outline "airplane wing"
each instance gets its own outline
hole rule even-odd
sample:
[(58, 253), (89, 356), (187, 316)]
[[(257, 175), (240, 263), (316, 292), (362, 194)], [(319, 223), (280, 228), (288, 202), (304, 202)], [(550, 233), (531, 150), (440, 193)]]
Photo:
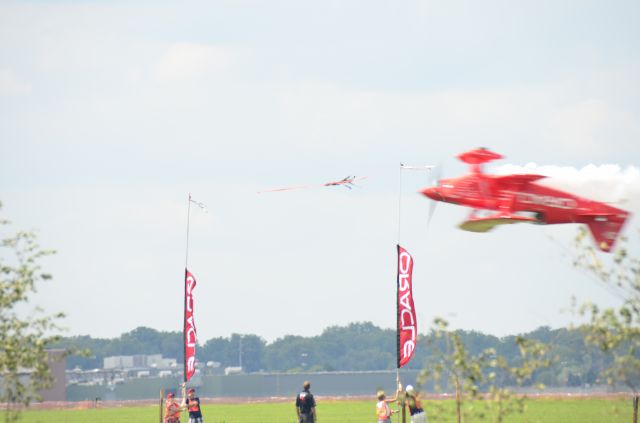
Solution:
[(473, 215), (467, 220), (463, 222), (459, 225), (459, 228), (467, 231), (476, 232), (488, 232), (496, 226), (499, 225), (519, 223), (524, 222), (535, 223), (537, 222), (535, 218), (527, 216), (516, 215), (512, 214), (499, 213), (493, 215), (481, 217), (474, 217)]
[(481, 147), (479, 148), (462, 153), (457, 156), (458, 159), (468, 164), (472, 165), (476, 165), (503, 158), (502, 154), (496, 153), (491, 151), (486, 148)]
[(542, 175), (532, 174), (512, 174), (508, 175), (492, 175), (492, 179), (497, 182), (501, 184), (510, 185), (520, 185), (526, 183), (534, 182), (547, 177)]

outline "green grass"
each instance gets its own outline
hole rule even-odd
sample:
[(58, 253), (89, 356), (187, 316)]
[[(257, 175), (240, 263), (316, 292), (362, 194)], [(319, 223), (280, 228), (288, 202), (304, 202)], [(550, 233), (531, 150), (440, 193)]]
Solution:
[[(505, 422), (524, 423), (604, 423), (631, 422), (631, 400), (592, 399), (532, 399), (527, 402), (527, 409), (525, 414), (509, 416)], [(74, 410), (33, 410), (25, 412), (20, 422), (29, 423), (106, 423), (159, 422), (158, 407), (146, 406), (141, 407)], [(203, 414), (207, 423), (296, 423), (294, 403), (261, 403), (259, 404), (225, 404), (203, 405)], [(375, 401), (322, 401), (321, 398), (318, 402), (318, 422), (323, 423), (368, 423), (375, 422)], [(451, 414), (445, 421), (454, 422), (453, 401), (439, 401)], [(425, 401), (425, 406), (428, 410), (434, 406), (433, 401)], [(184, 415), (182, 421), (188, 423), (188, 419)]]

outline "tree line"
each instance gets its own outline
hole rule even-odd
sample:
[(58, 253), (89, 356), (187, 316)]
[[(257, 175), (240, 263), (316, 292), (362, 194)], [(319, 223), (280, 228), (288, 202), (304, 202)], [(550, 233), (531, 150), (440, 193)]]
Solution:
[[(369, 322), (360, 322), (342, 326), (332, 326), (325, 329), (320, 335), (307, 337), (288, 335), (269, 343), (256, 334), (233, 334), (228, 337), (216, 337), (201, 343), (197, 349), (197, 356), (200, 363), (212, 361), (220, 363), (222, 367), (241, 365), (246, 372), (360, 371), (393, 370), (396, 365), (396, 332), (392, 329), (383, 329)], [(547, 356), (551, 359), (551, 366), (535, 371), (530, 383), (541, 383), (547, 386), (579, 386), (602, 383), (599, 378), (603, 370), (611, 364), (612, 359), (595, 349), (586, 347), (584, 333), (578, 329), (542, 327), (520, 336), (526, 339), (538, 341), (548, 346)], [(80, 336), (62, 338), (56, 346), (60, 348), (89, 351), (88, 356), (72, 355), (67, 358), (67, 365), (70, 369), (78, 367), (82, 369), (102, 368), (104, 357), (116, 355), (161, 354), (165, 357), (177, 359), (179, 363), (183, 360), (182, 333), (161, 331), (145, 327), (139, 327), (114, 339), (104, 339)], [(519, 352), (515, 335), (501, 338), (475, 331), (457, 330), (456, 334), (471, 354), (477, 354), (491, 348), (511, 362), (518, 362)], [(434, 343), (438, 342), (433, 332), (426, 335), (420, 335), (414, 357), (405, 368), (419, 370), (424, 368), (434, 357)]]

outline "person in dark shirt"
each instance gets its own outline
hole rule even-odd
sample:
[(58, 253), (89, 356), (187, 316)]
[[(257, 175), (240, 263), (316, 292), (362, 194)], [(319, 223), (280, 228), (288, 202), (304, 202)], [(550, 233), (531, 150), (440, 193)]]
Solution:
[(199, 398), (195, 396), (195, 388), (189, 388), (186, 403), (189, 414), (189, 423), (203, 423), (203, 419), (200, 406), (200, 402)]
[(417, 393), (412, 385), (407, 385), (405, 389), (406, 395), (406, 403), (409, 409), (411, 417), (411, 423), (426, 423), (427, 419), (426, 413), (419, 398)]
[(296, 398), (296, 410), (298, 418), (298, 423), (313, 423), (317, 422), (316, 409), (316, 405), (315, 400), (313, 395), (310, 391), (310, 381), (305, 381), (303, 385), (303, 390)]

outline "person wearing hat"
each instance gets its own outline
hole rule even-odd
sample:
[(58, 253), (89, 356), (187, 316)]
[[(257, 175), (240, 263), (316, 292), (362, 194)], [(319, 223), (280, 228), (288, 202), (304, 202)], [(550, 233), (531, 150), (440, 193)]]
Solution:
[(391, 418), (392, 414), (398, 412), (389, 408), (389, 403), (397, 402), (398, 395), (402, 390), (402, 386), (398, 375), (396, 380), (397, 386), (396, 394), (393, 398), (387, 399), (384, 391), (380, 389), (377, 393), (377, 397), (378, 401), (376, 405), (376, 415), (378, 419), (378, 423), (391, 423)]
[(296, 410), (298, 418), (298, 423), (313, 423), (317, 422), (316, 407), (315, 399), (313, 395), (310, 391), (310, 382), (306, 380), (303, 384), (303, 390), (296, 398)]
[(391, 418), (392, 414), (397, 412), (396, 410), (392, 410), (389, 406), (389, 403), (397, 402), (398, 391), (396, 392), (396, 396), (387, 400), (384, 390), (379, 390), (377, 393), (377, 397), (378, 401), (376, 405), (376, 415), (379, 423), (391, 423)]
[(200, 406), (200, 402), (199, 398), (195, 396), (195, 388), (189, 388), (186, 403), (189, 414), (189, 423), (203, 423), (203, 419)]
[[(164, 423), (180, 423), (180, 412), (186, 408), (177, 402), (175, 398), (175, 394), (172, 392), (167, 393), (165, 411)], [(185, 396), (185, 385), (183, 382), (182, 389), (183, 403)]]
[(418, 397), (418, 395), (412, 385), (407, 385), (405, 389), (406, 395), (406, 403), (410, 413), (411, 419), (411, 423), (426, 423), (427, 421), (426, 413), (423, 408), (421, 402)]

